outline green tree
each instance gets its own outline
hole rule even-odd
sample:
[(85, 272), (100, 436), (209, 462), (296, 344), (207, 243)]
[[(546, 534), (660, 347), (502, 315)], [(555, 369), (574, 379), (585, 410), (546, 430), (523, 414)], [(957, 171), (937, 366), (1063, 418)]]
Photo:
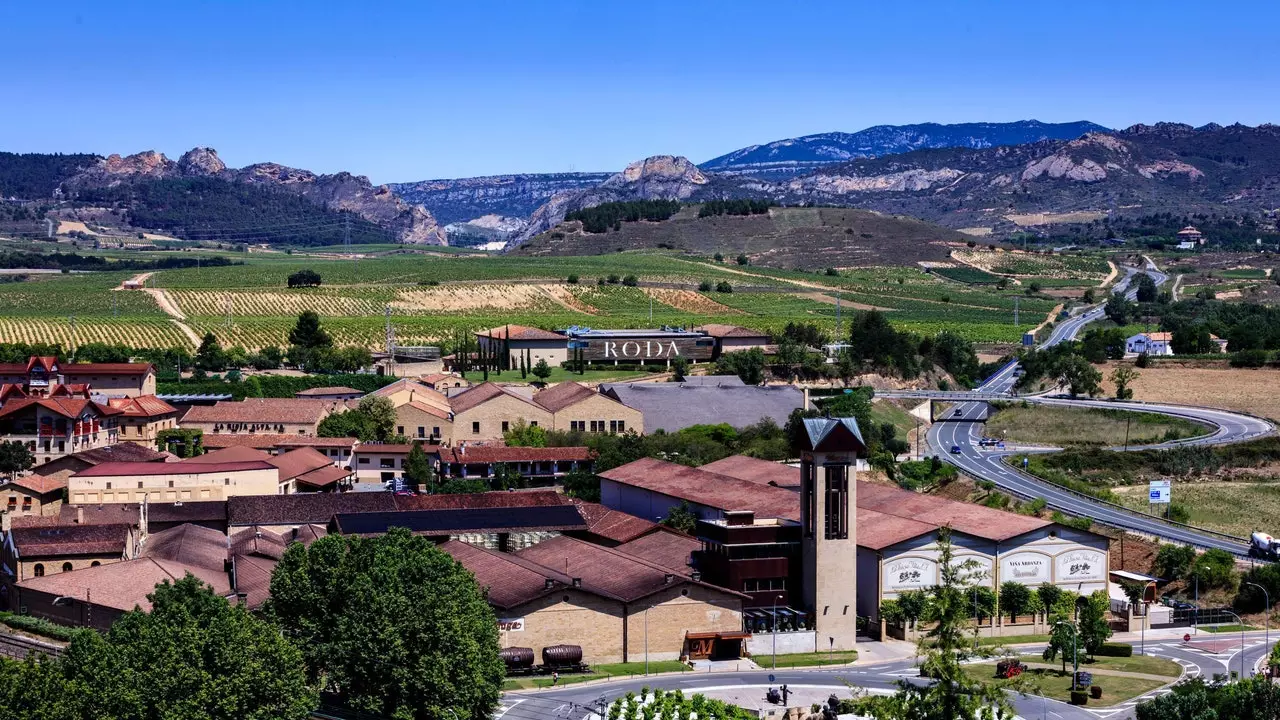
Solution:
[(487, 492), (493, 489), (485, 479), (471, 477), (469, 478), (451, 478), (438, 485), (435, 490), (435, 494), (471, 494)]
[(1046, 593), (1044, 584), (1038, 591), (1043, 600), (1048, 600), (1048, 596), (1052, 596), (1052, 602), (1046, 602), (1048, 621), (1051, 627), (1049, 641), (1041, 657), (1047, 662), (1051, 662), (1060, 656), (1064, 673), (1068, 660), (1075, 661), (1072, 653), (1081, 650), (1075, 622), (1076, 614), (1076, 603), (1079, 597), (1075, 593), (1058, 589), (1058, 593)]
[(213, 332), (206, 332), (196, 353), (194, 363), (197, 368), (208, 371), (220, 371), (226, 366), (227, 356)]
[(1198, 581), (1201, 588), (1219, 588), (1234, 589), (1239, 577), (1235, 570), (1235, 562), (1233, 556), (1225, 550), (1214, 548), (1204, 552), (1192, 563), (1186, 577), (1189, 582)]
[(1105, 306), (1104, 311), (1105, 316), (1117, 325), (1122, 326), (1128, 324), (1129, 319), (1135, 314), (1136, 310), (1132, 302), (1119, 293), (1113, 293), (1109, 298)]
[(689, 363), (688, 359), (682, 356), (678, 356), (671, 361), (672, 381), (677, 382), (683, 382), (689, 371)]
[(1205, 354), (1216, 352), (1216, 346), (1212, 339), (1208, 330), (1203, 326), (1184, 327), (1173, 330), (1170, 346), (1173, 352), (1178, 355)]
[(1189, 546), (1173, 544), (1165, 544), (1160, 546), (1155, 559), (1153, 570), (1161, 577), (1173, 580), (1187, 577), (1189, 570), (1197, 555), (1195, 549)]
[(683, 501), (681, 505), (670, 508), (666, 516), (661, 522), (661, 524), (687, 534), (691, 534), (695, 528), (698, 519), (692, 508), (687, 501)]
[(504, 435), (504, 441), (506, 445), (514, 447), (547, 447), (547, 432), (543, 427), (526, 423), (523, 418), (517, 420)]
[(324, 348), (331, 347), (333, 343), (332, 338), (322, 327), (319, 316), (315, 311), (307, 310), (299, 315), (294, 327), (290, 332), (288, 338), (291, 345), (307, 349)]
[(1157, 285), (1149, 275), (1145, 273), (1140, 273), (1135, 277), (1136, 293), (1136, 300), (1140, 303), (1151, 303), (1156, 301), (1158, 292)]
[(424, 486), (430, 488), (436, 478), (430, 462), (420, 442), (414, 442), (404, 461), (403, 474), (408, 483), (415, 486)]
[(552, 370), (545, 359), (539, 359), (530, 371), (540, 381), (545, 383), (552, 373)]
[(1002, 612), (1007, 613), (1015, 623), (1018, 616), (1028, 614), (1032, 593), (1027, 586), (1019, 582), (1010, 580), (1005, 582), (1000, 585), (999, 601)]
[(1070, 355), (1063, 358), (1057, 369), (1057, 377), (1059, 385), (1065, 387), (1071, 396), (1085, 395), (1092, 397), (1100, 394), (1102, 376), (1100, 371), (1092, 366), (1085, 358), (1075, 355)]
[(746, 350), (732, 352), (723, 354), (716, 363), (716, 374), (737, 375), (746, 385), (758, 385), (763, 382), (766, 363), (763, 351), (759, 347)]
[(302, 651), (307, 674), (352, 710), (406, 720), (434, 720), (455, 714), (463, 720), (488, 718), (496, 707), (506, 669), (498, 655), (499, 639), (495, 615), (471, 573), (431, 542), (398, 528), (374, 538), (330, 535), (307, 547), (295, 542), (288, 550), (272, 575), (270, 599), (263, 610)]
[(592, 473), (580, 469), (571, 471), (563, 479), (564, 490), (567, 496), (590, 502), (600, 502), (601, 498), (600, 485), (600, 478)]
[(1080, 635), (1080, 642), (1089, 657), (1093, 656), (1112, 635), (1112, 631), (1107, 620), (1107, 613), (1110, 607), (1110, 600), (1106, 591), (1099, 590), (1087, 596), (1081, 597), (1079, 601), (1077, 628)]
[(25, 444), (19, 441), (2, 441), (0, 445), (0, 472), (7, 473), (11, 481), (17, 473), (26, 471), (34, 465), (34, 457)]
[(322, 282), (321, 276), (315, 271), (308, 269), (303, 269), (290, 274), (287, 281), (287, 287), (292, 288), (319, 287)]
[(360, 400), (357, 408), (331, 414), (321, 421), (317, 429), (317, 435), (321, 437), (355, 437), (364, 442), (385, 442), (394, 437), (396, 414), (394, 404), (387, 398), (368, 394)]
[(1132, 382), (1136, 381), (1140, 374), (1136, 369), (1126, 365), (1122, 365), (1115, 368), (1110, 376), (1111, 382), (1115, 385), (1116, 389), (1115, 395), (1117, 399), (1127, 400), (1133, 398), (1133, 390), (1129, 387)]
[(1094, 288), (1087, 288), (1083, 293), (1082, 297), (1082, 301), (1086, 304), (1093, 304), (1096, 300), (1096, 292)]

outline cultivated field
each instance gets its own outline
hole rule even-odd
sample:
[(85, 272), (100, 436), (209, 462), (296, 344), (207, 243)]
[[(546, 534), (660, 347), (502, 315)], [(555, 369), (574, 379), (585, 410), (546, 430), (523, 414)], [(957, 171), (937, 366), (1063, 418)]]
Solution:
[(1207, 432), (1208, 428), (1185, 420), (1145, 413), (1079, 408), (1013, 405), (999, 409), (988, 420), (984, 431), (988, 436), (1021, 443), (1056, 446), (1084, 445), (1107, 446), (1119, 446), (1124, 444), (1127, 430), (1129, 445), (1138, 445), (1201, 435)]
[[(1175, 483), (1173, 490), (1173, 501), (1189, 509), (1191, 524), (1246, 538), (1255, 529), (1275, 533), (1280, 525), (1280, 483), (1256, 482), (1212, 482), (1208, 483)], [(1147, 485), (1112, 488), (1125, 504), (1140, 510), (1150, 511), (1147, 501)]]
[(952, 251), (952, 257), (961, 262), (992, 273), (1019, 276), (1038, 276), (1052, 278), (1092, 280), (1099, 283), (1109, 275), (1110, 269), (1104, 257), (1093, 255), (1037, 254), (1003, 250), (969, 249)]
[[(1264, 369), (1162, 367), (1158, 366), (1138, 370), (1140, 377), (1130, 385), (1137, 400), (1195, 405), (1239, 411), (1274, 419), (1280, 419), (1280, 370)], [(1112, 362), (1103, 368), (1104, 390), (1107, 394), (1114, 394), (1114, 389), (1107, 378), (1118, 363)]]

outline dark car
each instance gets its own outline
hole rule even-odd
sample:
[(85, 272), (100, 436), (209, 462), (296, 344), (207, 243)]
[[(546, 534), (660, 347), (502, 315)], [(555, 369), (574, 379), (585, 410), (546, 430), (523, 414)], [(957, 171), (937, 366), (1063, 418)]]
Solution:
[(950, 454), (961, 454), (961, 449), (959, 445), (952, 445), (950, 449)]
[(956, 408), (953, 412), (953, 416), (959, 417), (964, 415), (963, 410), (959, 408)]

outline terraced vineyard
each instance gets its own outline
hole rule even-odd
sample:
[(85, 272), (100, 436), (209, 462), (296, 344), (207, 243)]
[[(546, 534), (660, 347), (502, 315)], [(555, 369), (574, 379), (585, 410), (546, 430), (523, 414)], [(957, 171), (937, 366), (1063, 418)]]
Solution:
[(965, 250), (953, 252), (953, 257), (968, 264), (993, 273), (1020, 276), (1039, 276), (1065, 278), (1093, 279), (1098, 283), (1109, 274), (1110, 269), (1105, 258), (1095, 255), (1065, 255), (1061, 254), (1047, 255), (1007, 251)]
[(0, 317), (0, 343), (24, 343), (45, 342), (60, 343), (64, 348), (76, 346), (91, 342), (122, 343), (135, 347), (149, 347), (160, 348), (190, 345), (189, 341), (173, 323), (163, 318), (144, 320), (120, 320), (98, 317), (83, 318), (77, 316), (74, 327), (69, 318)]

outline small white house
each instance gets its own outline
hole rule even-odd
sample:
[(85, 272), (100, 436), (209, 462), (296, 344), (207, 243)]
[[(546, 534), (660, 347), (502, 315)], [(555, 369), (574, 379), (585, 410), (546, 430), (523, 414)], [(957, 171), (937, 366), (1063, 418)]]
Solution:
[(1168, 356), (1174, 354), (1171, 347), (1172, 334), (1168, 332), (1151, 332), (1149, 333), (1140, 333), (1130, 337), (1126, 341), (1126, 353)]

